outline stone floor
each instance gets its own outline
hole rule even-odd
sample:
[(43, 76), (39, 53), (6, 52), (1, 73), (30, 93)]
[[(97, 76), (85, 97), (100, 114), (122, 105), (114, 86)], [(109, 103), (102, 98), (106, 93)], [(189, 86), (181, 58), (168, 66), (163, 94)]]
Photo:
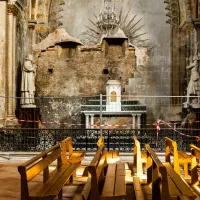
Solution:
[[(9, 160), (6, 160), (10, 157), (6, 156), (2, 157), (4, 158), (0, 157), (0, 200), (20, 200), (20, 176), (17, 170), (17, 166), (23, 163), (27, 160), (28, 160), (33, 156), (23, 156), (17, 157), (13, 156), (12, 155)], [(74, 182), (73, 185), (66, 185), (63, 190), (63, 199), (66, 200), (72, 200), (72, 199), (75, 193), (76, 194), (80, 193), (87, 178), (88, 177), (81, 177), (85, 167), (89, 164), (92, 158), (91, 154), (90, 156), (86, 156), (82, 163), (82, 165), (77, 172), (77, 176), (78, 177), (74, 178)], [(127, 175), (126, 179), (127, 185), (127, 196), (128, 196), (127, 200), (134, 200), (134, 196), (132, 183), (132, 179), (130, 176), (129, 170), (127, 170)], [(151, 189), (146, 185), (142, 185), (146, 200), (152, 200), (151, 197)], [(131, 165), (133, 157), (128, 154), (124, 154), (120, 156), (120, 160), (123, 162), (127, 162)], [(38, 187), (38, 182), (42, 180), (42, 176), (38, 176), (37, 178), (32, 180), (32, 185), (31, 183), (30, 188), (33, 189), (37, 185)], [(160, 156), (160, 159), (163, 160), (163, 156)], [(200, 198), (195, 199), (200, 200)]]

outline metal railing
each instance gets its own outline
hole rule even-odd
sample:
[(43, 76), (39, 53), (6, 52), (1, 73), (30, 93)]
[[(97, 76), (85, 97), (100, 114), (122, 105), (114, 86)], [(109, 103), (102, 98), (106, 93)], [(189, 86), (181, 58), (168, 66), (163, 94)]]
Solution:
[[(67, 137), (72, 137), (73, 142), (73, 146), (75, 150), (79, 150), (96, 151), (97, 147), (96, 143), (100, 135), (100, 129), (4, 129), (0, 129), (0, 152), (40, 152), (54, 145), (62, 140)], [(194, 143), (196, 146), (196, 138), (182, 135), (169, 128), (162, 128), (159, 132), (157, 137), (156, 129), (154, 128), (142, 129), (103, 129), (102, 134), (105, 139), (105, 143), (107, 150), (118, 150), (124, 152), (133, 152), (133, 141), (132, 137), (137, 136), (140, 142), (143, 150), (144, 149), (144, 145), (148, 143), (154, 149), (158, 152), (164, 152), (164, 143), (163, 138), (167, 136), (177, 141), (178, 147), (180, 150), (189, 151), (189, 144)], [(186, 134), (190, 136), (195, 135), (199, 135), (199, 129), (194, 129), (190, 130), (186, 129), (177, 129), (181, 132)]]

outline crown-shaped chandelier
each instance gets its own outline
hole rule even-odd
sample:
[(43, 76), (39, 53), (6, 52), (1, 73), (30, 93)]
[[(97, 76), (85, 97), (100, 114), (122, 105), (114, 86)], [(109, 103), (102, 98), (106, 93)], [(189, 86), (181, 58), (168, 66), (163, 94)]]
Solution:
[(114, 3), (109, 2), (104, 2), (104, 5), (103, 10), (100, 10), (100, 14), (99, 14), (97, 23), (96, 24), (99, 31), (107, 35), (113, 35), (118, 30), (120, 22), (119, 20), (119, 16), (117, 16)]

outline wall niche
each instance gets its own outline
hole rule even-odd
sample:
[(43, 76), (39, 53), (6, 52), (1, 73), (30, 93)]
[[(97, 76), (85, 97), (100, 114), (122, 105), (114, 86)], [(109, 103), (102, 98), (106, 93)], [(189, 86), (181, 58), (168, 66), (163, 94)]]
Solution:
[(120, 58), (125, 56), (125, 48), (127, 41), (128, 43), (127, 39), (123, 38), (105, 38), (105, 56), (109, 58)]
[(64, 58), (62, 59), (69, 58), (73, 58), (77, 56), (77, 48), (78, 44), (74, 42), (60, 42), (62, 43), (57, 43), (57, 45), (61, 46), (62, 50), (60, 56), (60, 58)]

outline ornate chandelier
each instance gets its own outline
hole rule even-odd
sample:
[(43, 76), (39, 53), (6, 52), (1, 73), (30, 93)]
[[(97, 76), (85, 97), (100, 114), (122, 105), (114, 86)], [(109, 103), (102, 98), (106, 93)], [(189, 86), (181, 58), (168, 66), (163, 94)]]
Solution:
[(99, 31), (107, 35), (113, 35), (118, 30), (120, 22), (119, 18), (116, 13), (115, 9), (115, 5), (114, 7), (113, 5), (111, 9), (111, 5), (109, 3), (105, 3), (107, 4), (104, 4), (103, 11), (100, 10), (100, 15), (99, 13), (98, 19), (96, 25)]

